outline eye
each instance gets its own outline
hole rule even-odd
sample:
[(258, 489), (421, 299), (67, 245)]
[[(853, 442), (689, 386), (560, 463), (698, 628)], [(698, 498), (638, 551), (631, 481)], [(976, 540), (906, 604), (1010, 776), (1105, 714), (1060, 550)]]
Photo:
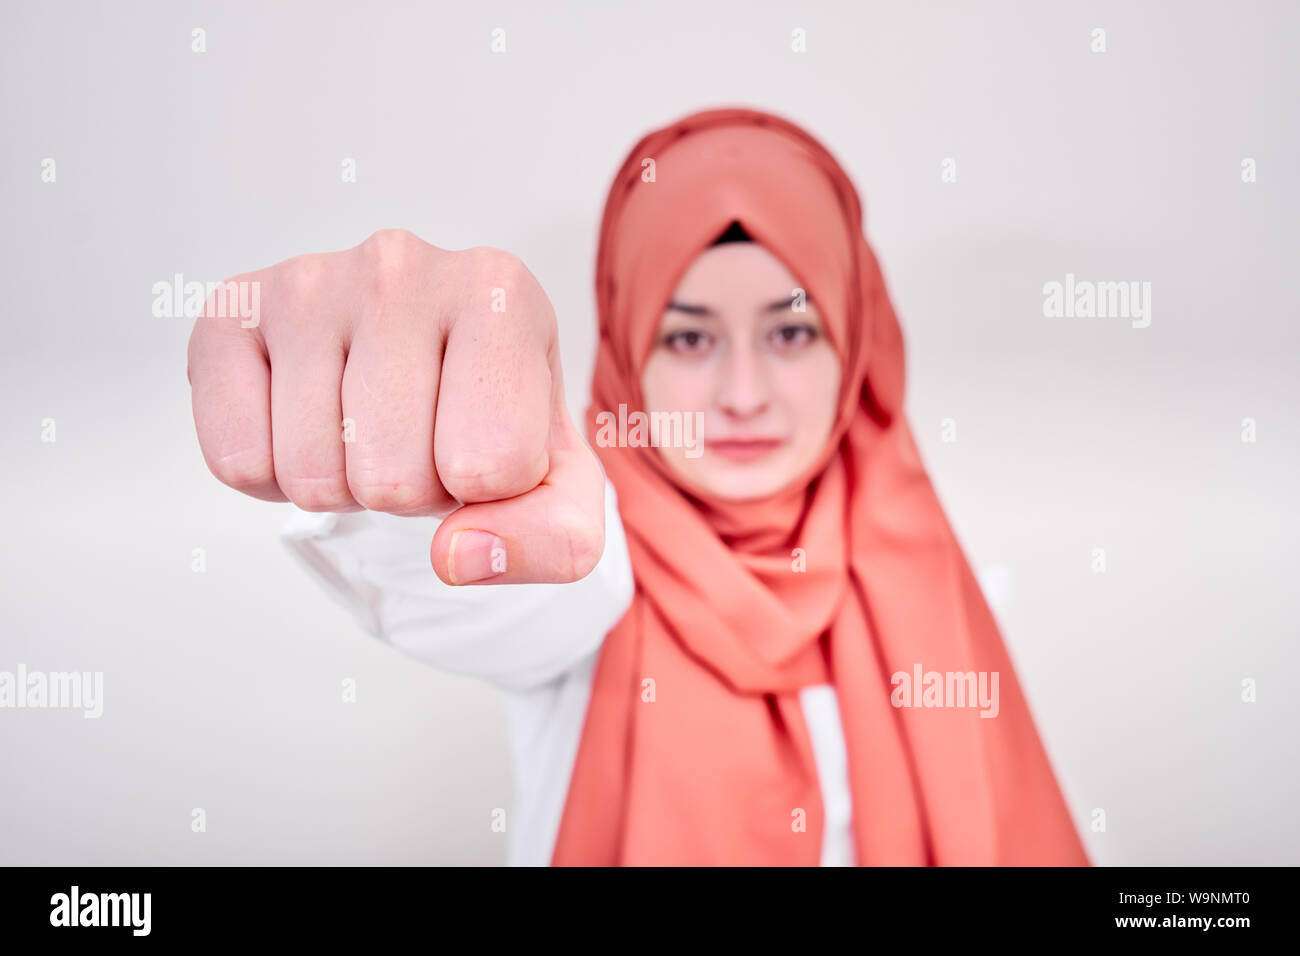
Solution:
[(788, 324), (779, 326), (771, 331), (769, 335), (774, 345), (778, 348), (784, 350), (798, 349), (812, 343), (820, 334), (816, 327), (805, 324)]
[(673, 352), (685, 355), (702, 354), (712, 343), (712, 337), (706, 332), (696, 329), (682, 329), (667, 334), (662, 340), (662, 344)]

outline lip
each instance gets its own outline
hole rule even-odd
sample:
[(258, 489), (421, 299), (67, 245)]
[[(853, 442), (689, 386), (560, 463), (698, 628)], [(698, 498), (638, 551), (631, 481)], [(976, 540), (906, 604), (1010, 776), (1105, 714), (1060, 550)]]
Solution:
[(768, 438), (708, 440), (705, 445), (710, 451), (736, 462), (746, 462), (755, 460), (773, 451), (785, 443), (784, 439)]

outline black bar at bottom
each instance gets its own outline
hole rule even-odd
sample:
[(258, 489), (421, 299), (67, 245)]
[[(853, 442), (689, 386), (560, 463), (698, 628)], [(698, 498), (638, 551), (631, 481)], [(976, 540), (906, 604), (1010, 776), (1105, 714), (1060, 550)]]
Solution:
[[(865, 942), (893, 937), (924, 946), (946, 940), (986, 943), (998, 940), (1110, 939), (1181, 945), (1197, 938), (1229, 945), (1259, 931), (1294, 939), (1289, 910), (1294, 868), (864, 869), (631, 869), (623, 871), (383, 867), (149, 867), (25, 868), (0, 868), (0, 936), (7, 945), (22, 941), (57, 944), (61, 935), (82, 944), (291, 942), (296, 950), (306, 944), (346, 945), (412, 938), (432, 947), (496, 941), (512, 933), (549, 947), (584, 940), (601, 948), (754, 937), (762, 941), (792, 933), (809, 943), (844, 929)], [(618, 937), (589, 935), (597, 925), (618, 931)]]

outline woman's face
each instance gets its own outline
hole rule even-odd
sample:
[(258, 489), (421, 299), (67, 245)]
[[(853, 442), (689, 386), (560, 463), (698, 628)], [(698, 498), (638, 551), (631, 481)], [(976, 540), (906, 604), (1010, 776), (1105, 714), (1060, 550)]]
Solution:
[(805, 296), (804, 311), (795, 310), (798, 281), (782, 262), (757, 242), (747, 241), (710, 246), (692, 263), (677, 287), (663, 315), (641, 378), (647, 412), (703, 413), (702, 450), (660, 445), (655, 451), (684, 486), (727, 500), (756, 499), (780, 490), (813, 463), (824, 447), (834, 423), (841, 375), (840, 361), (816, 305)]

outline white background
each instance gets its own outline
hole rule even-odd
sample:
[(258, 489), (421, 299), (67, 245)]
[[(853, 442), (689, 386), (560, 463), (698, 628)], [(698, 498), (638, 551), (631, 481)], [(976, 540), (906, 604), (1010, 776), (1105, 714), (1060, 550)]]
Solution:
[[(1294, 3), (747, 3), (6, 3), (0, 17), (0, 278), (0, 455), (6, 519), (0, 541), (0, 669), (104, 671), (104, 714), (0, 709), (0, 863), (497, 863), (505, 854), (490, 813), (512, 803), (503, 709), (492, 688), (438, 673), (371, 639), (321, 593), (275, 538), (287, 508), (244, 499), (207, 474), (193, 432), (184, 362), (189, 320), (153, 318), (151, 285), (174, 275), (213, 281), (305, 252), (351, 247), (379, 227), (402, 226), (447, 249), (489, 244), (518, 253), (547, 288), (561, 321), (570, 405), (584, 409), (592, 355), (594, 246), (605, 192), (618, 163), (643, 132), (703, 107), (744, 104), (782, 113), (822, 139), (853, 177), (909, 343), (909, 414), (924, 458), (973, 564), (999, 583), (996, 609), (1088, 852), (1098, 864), (1300, 863), (1296, 590), (1298, 410), (1297, 218), (1300, 10)], [(1070, 272), (1082, 279), (1152, 282), (1152, 324), (1042, 317), (1042, 286)], [(358, 681), (358, 703), (338, 702), (343, 678)], [(359, 183), (340, 182), (344, 157), (358, 161)], [(207, 810), (208, 832), (191, 833), (191, 808)], [(1242, 158), (1258, 161), (1258, 183), (1241, 182)], [(492, 28), (506, 29), (507, 53), (490, 53)], [(1107, 549), (1107, 573), (1091, 573), (1093, 547)], [(1106, 811), (1106, 833), (1087, 832), (1094, 807)], [(207, 53), (191, 53), (192, 28), (207, 30)], [(807, 53), (790, 51), (793, 28), (807, 29)], [(1258, 681), (1258, 702), (1241, 702), (1242, 679)], [(957, 160), (958, 182), (939, 181), (944, 158)], [(57, 160), (57, 182), (40, 182), (43, 158)], [(1106, 30), (1107, 53), (1089, 52), (1095, 27)], [(40, 441), (42, 419), (56, 419), (57, 442)], [(190, 571), (196, 547), (207, 549), (207, 573)], [(1241, 442), (1246, 417), (1257, 420), (1258, 442)], [(942, 419), (956, 420), (957, 442), (941, 441)]]

